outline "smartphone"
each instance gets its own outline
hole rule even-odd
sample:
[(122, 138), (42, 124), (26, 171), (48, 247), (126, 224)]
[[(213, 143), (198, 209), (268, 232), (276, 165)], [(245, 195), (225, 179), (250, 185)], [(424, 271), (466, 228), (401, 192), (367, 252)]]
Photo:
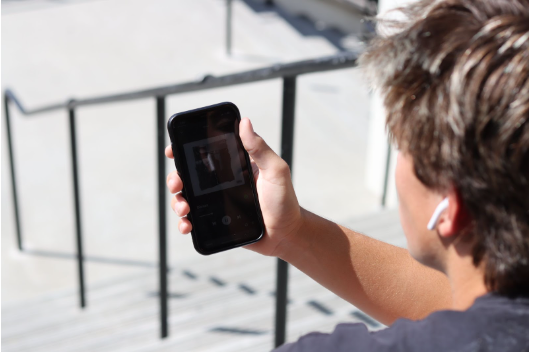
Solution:
[(190, 206), (190, 211), (187, 217), (192, 224), (192, 236), (194, 247), (200, 254), (208, 255), (256, 242), (261, 239), (264, 233), (264, 224), (256, 190), (254, 176), (248, 154), (244, 148), (239, 135), (240, 114), (236, 105), (228, 101), (213, 105), (175, 114), (170, 117), (167, 125), (176, 167), (184, 185), (182, 193)]

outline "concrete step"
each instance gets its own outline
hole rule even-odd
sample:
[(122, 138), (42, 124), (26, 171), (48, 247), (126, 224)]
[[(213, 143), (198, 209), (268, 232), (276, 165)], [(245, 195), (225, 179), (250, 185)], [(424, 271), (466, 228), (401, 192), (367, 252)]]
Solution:
[[(159, 323), (158, 278), (156, 269), (139, 270), (138, 275), (94, 284), (88, 288), (89, 305), (84, 311), (77, 308), (77, 291), (63, 291), (44, 297), (2, 308), (2, 349), (10, 351), (257, 351), (273, 349), (275, 292), (275, 273), (276, 259), (265, 257), (244, 249), (237, 249), (208, 257), (200, 256), (184, 263), (174, 263), (168, 277), (170, 293), (169, 304), (169, 338), (159, 339)], [(289, 293), (287, 339), (293, 340), (310, 331), (331, 331), (339, 322), (364, 322), (372, 331), (384, 327), (295, 268), (291, 266), (289, 276)], [(397, 231), (398, 219), (394, 211), (384, 211), (344, 223), (354, 228), (392, 239), (402, 237)]]
[[(157, 300), (150, 294), (155, 294), (157, 290), (156, 272), (152, 277), (148, 278), (141, 282), (128, 282), (129, 286), (123, 285), (111, 295), (104, 296), (100, 294), (98, 300), (93, 300), (93, 305), (87, 308), (85, 313), (81, 313), (77, 308), (66, 308), (70, 312), (75, 314), (66, 322), (63, 317), (50, 315), (48, 311), (44, 313), (37, 311), (33, 312), (36, 316), (29, 326), (26, 320), (18, 320), (6, 328), (7, 342), (19, 339), (21, 335), (31, 335), (33, 339), (25, 340), (25, 345), (41, 338), (35, 336), (46, 334), (45, 342), (57, 342), (70, 336), (81, 334), (87, 329), (96, 330), (109, 324), (109, 321), (96, 320), (103, 315), (110, 316), (119, 322), (135, 320), (138, 316), (149, 315), (156, 315), (158, 311)], [(195, 292), (194, 300), (207, 304), (212, 296), (210, 291), (216, 288), (230, 288), (237, 292), (241, 285), (240, 278), (247, 278), (266, 267), (261, 262), (257, 262), (239, 270), (240, 277), (234, 276), (236, 282), (233, 283), (214, 275), (198, 280), (185, 279), (180, 276), (169, 276), (169, 283), (181, 289), (180, 291), (170, 291), (172, 297), (183, 297), (189, 306), (188, 298)], [(71, 329), (74, 324), (93, 320), (91, 327), (82, 326), (78, 331)], [(55, 330), (52, 335), (46, 333), (51, 329)], [(272, 274), (269, 284), (274, 282)], [(182, 308), (176, 308), (177, 312), (181, 312)], [(151, 296), (153, 300), (145, 300)], [(263, 280), (268, 278), (262, 275)], [(274, 271), (268, 271), (271, 275)], [(230, 267), (228, 273), (232, 272)], [(40, 341), (42, 345), (45, 341)]]

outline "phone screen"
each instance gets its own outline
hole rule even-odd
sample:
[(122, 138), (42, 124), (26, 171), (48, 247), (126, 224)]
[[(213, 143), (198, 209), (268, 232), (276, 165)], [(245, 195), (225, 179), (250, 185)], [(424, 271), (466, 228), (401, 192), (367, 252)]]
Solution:
[(169, 122), (168, 126), (177, 168), (184, 183), (184, 196), (189, 203), (191, 209), (188, 217), (193, 226), (193, 240), (196, 250), (203, 254), (210, 254), (251, 243), (260, 239), (263, 233), (263, 223), (248, 156), (239, 137), (239, 126), (240, 116), (237, 107), (231, 103), (222, 103), (216, 105), (174, 115)]

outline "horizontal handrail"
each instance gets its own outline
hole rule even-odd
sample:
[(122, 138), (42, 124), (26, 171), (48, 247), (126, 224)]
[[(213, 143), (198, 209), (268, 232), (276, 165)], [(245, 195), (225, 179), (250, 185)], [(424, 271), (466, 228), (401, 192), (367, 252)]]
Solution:
[(18, 108), (25, 115), (31, 115), (39, 113), (63, 109), (71, 109), (81, 106), (124, 101), (146, 98), (150, 98), (169, 95), (222, 87), (255, 82), (271, 79), (296, 76), (303, 74), (353, 67), (356, 63), (359, 53), (355, 52), (344, 52), (336, 55), (307, 60), (294, 62), (283, 64), (275, 64), (268, 67), (232, 74), (220, 76), (206, 75), (199, 80), (172, 85), (130, 92), (90, 98), (77, 100), (71, 99), (63, 103), (59, 103), (33, 109), (26, 109), (13, 92), (9, 89), (5, 89), (5, 94)]

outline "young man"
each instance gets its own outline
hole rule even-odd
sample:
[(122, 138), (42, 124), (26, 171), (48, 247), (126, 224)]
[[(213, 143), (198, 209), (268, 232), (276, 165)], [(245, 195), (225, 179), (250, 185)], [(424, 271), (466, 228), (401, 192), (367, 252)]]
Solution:
[[(529, 174), (528, 68), (529, 50), (528, 0), (441, 0), (415, 3), (401, 10), (406, 19), (392, 24), (395, 32), (375, 40), (360, 61), (384, 98), (388, 131), (399, 149), (396, 178), (401, 220), (408, 244), (408, 251), (375, 240), (314, 215), (299, 206), (291, 181), (288, 167), (253, 130), (248, 118), (241, 121), (240, 136), (255, 165), (258, 192), (266, 229), (265, 238), (247, 248), (265, 255), (280, 257), (298, 268), (329, 289), (390, 327), (370, 334), (363, 324), (340, 324), (331, 334), (312, 333), (277, 349), (284, 351), (381, 351), (414, 350), (418, 351), (529, 350), (529, 319), (528, 288)], [(172, 206), (180, 218), (189, 213), (189, 206), (181, 195), (182, 182), (174, 171), (168, 178), (168, 187), (174, 195)], [(180, 233), (188, 233), (193, 228), (187, 219), (181, 218), (179, 224)], [(167, 148), (166, 155), (172, 157), (171, 149)]]

